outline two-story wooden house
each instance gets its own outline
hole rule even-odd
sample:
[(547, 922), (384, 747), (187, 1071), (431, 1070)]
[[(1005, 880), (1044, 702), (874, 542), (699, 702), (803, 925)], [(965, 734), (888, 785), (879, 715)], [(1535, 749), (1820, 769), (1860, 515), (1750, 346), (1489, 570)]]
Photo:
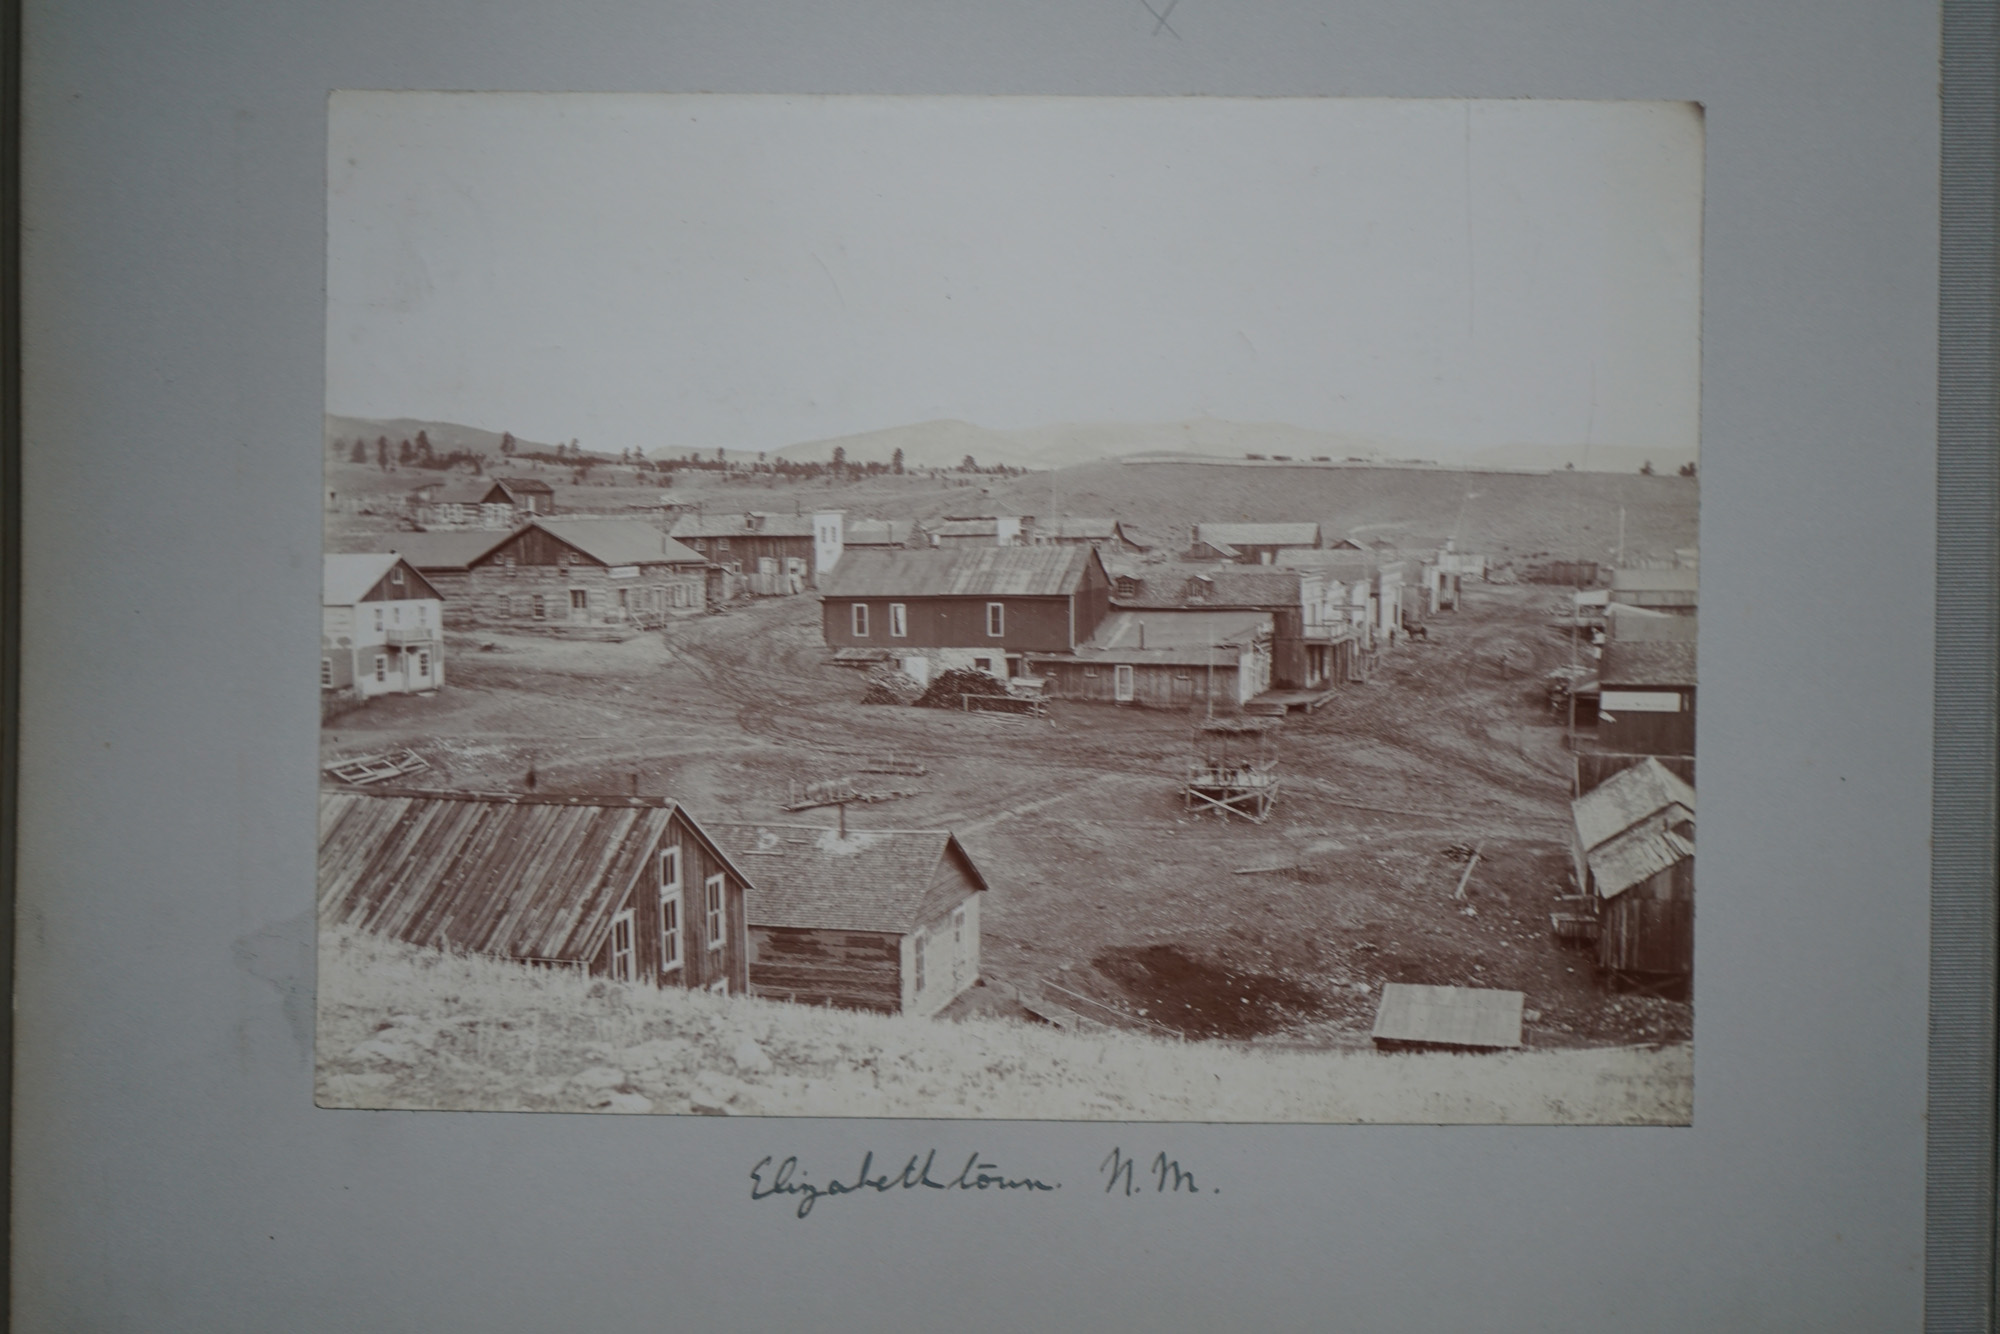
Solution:
[(830, 649), (882, 649), (922, 681), (938, 669), (977, 669), (1007, 678), (1024, 675), (1024, 654), (1071, 653), (1088, 641), (1108, 611), (1110, 582), (1097, 551), (1087, 545), (852, 552), (821, 586), (823, 632)]
[(411, 944), (544, 966), (570, 967), (620, 982), (747, 993), (749, 956), (743, 871), (679, 803), (667, 798), (526, 796), (378, 789), (321, 791), (318, 867), (318, 916), (322, 926), (346, 926)]
[(564, 516), (534, 519), (468, 561), (464, 600), (469, 624), (578, 632), (660, 624), (665, 619), (696, 614), (707, 609), (704, 559), (644, 520)]
[(352, 689), (363, 696), (434, 691), (444, 682), (442, 635), (443, 596), (413, 565), (395, 553), (327, 553), (323, 558), (322, 629), (320, 679), (322, 690)]

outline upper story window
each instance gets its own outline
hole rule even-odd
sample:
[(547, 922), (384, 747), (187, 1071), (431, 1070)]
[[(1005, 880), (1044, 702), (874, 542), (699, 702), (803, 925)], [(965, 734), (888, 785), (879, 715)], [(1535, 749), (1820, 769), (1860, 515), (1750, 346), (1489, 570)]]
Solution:
[(405, 583), (404, 572), (403, 568), (399, 564), (390, 570), (390, 581), (392, 585), (400, 586)]
[(986, 633), (994, 638), (1005, 634), (1004, 617), (1005, 607), (1003, 602), (988, 602), (986, 606)]
[(378, 606), (373, 610), (373, 619), (374, 629), (378, 631), (383, 630), (385, 625), (384, 616), (384, 610)]
[(852, 633), (856, 637), (866, 637), (870, 634), (869, 621), (869, 609), (866, 604), (856, 603), (851, 608)]
[(907, 637), (907, 620), (905, 603), (892, 603), (889, 607), (889, 632), (892, 637)]

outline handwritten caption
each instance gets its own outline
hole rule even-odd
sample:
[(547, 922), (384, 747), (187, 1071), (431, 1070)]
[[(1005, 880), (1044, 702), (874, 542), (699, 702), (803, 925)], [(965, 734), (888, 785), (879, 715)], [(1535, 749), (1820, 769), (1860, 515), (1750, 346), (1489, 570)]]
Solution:
[[(817, 1183), (796, 1156), (765, 1155), (750, 1170), (752, 1202), (781, 1197), (794, 1202), (795, 1217), (808, 1218), (820, 1200), (870, 1192), (878, 1194), (926, 1189), (947, 1192), (1000, 1192), (1051, 1193), (1061, 1190), (1061, 1181), (1046, 1181), (1033, 1175), (1011, 1175), (996, 1163), (982, 1161), (981, 1153), (970, 1153), (956, 1175), (946, 1177), (949, 1167), (939, 1168), (935, 1149), (910, 1156), (899, 1171), (877, 1170), (873, 1150), (866, 1152), (853, 1178), (832, 1177)], [(1099, 1165), (1098, 1172), (1104, 1179), (1104, 1193), (1130, 1197), (1148, 1194), (1193, 1196), (1202, 1193), (1191, 1170), (1161, 1151), (1147, 1165), (1115, 1146)], [(1206, 1193), (1219, 1194), (1217, 1186)]]

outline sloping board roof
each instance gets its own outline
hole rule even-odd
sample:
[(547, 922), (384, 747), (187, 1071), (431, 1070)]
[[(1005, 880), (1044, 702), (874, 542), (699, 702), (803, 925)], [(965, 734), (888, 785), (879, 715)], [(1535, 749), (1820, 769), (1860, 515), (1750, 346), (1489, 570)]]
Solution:
[(833, 572), (821, 579), (821, 595), (827, 598), (928, 597), (1064, 596), (1077, 590), (1089, 562), (1097, 559), (1091, 547), (1045, 546), (896, 551), (868, 550), (847, 553)]
[(1677, 805), (1692, 813), (1696, 810), (1695, 789), (1655, 759), (1650, 757), (1615, 775), (1572, 802), (1573, 820), (1585, 852), (1600, 846), (1653, 815)]
[(1682, 568), (1658, 568), (1654, 569), (1613, 569), (1611, 588), (1615, 591), (1666, 591), (1694, 593), (1698, 591), (1698, 570)]
[(421, 503), (474, 505), (480, 504), (492, 489), (489, 485), (461, 485), (429, 489), (415, 494)]
[(674, 538), (711, 538), (753, 536), (810, 538), (815, 536), (814, 518), (805, 514), (751, 512), (741, 513), (682, 515), (670, 532)]
[[(1273, 629), (1269, 612), (1247, 611), (1169, 611), (1146, 614), (1129, 611), (1115, 611), (1101, 623), (1089, 641), (1078, 648), (1078, 658), (1109, 661), (1169, 661), (1200, 660), (1210, 645), (1221, 648), (1247, 645)], [(1153, 659), (1152, 654), (1174, 651), (1193, 655)], [(1145, 650), (1139, 650), (1142, 625)]]
[(524, 494), (540, 494), (553, 495), (553, 487), (547, 482), (538, 478), (506, 477), (494, 477), (495, 484), (506, 487), (509, 491)]
[(1695, 643), (1698, 637), (1698, 617), (1693, 614), (1684, 614), (1619, 603), (1611, 603), (1605, 606), (1610, 638), (1623, 643), (1662, 642)]
[(541, 528), (594, 561), (607, 566), (671, 563), (700, 565), (707, 563), (707, 558), (685, 546), (646, 521), (633, 519), (605, 519), (574, 517), (546, 517), (533, 520), (533, 526)]
[(1149, 550), (1166, 544), (1164, 540), (1143, 527), (1122, 520), (1115, 523), (1115, 532), (1118, 538), (1128, 544), (1143, 550)]
[(1385, 984), (1372, 1035), (1377, 1040), (1471, 1047), (1520, 1048), (1524, 992), (1390, 983)]
[(902, 520), (855, 520), (846, 524), (843, 536), (843, 545), (853, 547), (874, 545), (902, 546), (910, 539), (913, 524)]
[(464, 572), (474, 562), (510, 538), (512, 531), (470, 531), (394, 534), (388, 540), (388, 545), (421, 571), (444, 573)]
[(1301, 574), (1295, 570), (1232, 566), (1190, 572), (1147, 570), (1135, 595), (1112, 593), (1115, 604), (1134, 608), (1231, 607), (1264, 608), (1301, 606)]
[(439, 592), (426, 581), (407, 558), (393, 552), (377, 553), (326, 553), (323, 558), (323, 606), (350, 606), (360, 602), (400, 561), (407, 566), (422, 591), (413, 591), (412, 596), (420, 598), (441, 598)]
[(1064, 516), (1039, 521), (1036, 530), (1051, 537), (1078, 540), (1111, 540), (1116, 536), (1117, 524), (1113, 520), (1106, 518)]
[(1599, 678), (1607, 686), (1692, 686), (1696, 684), (1697, 650), (1693, 642), (1655, 641), (1634, 641), (1615, 639), (1605, 643), (1600, 661)]
[(941, 861), (949, 855), (961, 858), (974, 883), (983, 891), (987, 886), (982, 873), (950, 831), (850, 830), (844, 840), (836, 828), (804, 825), (721, 823), (705, 827), (751, 873), (745, 913), (751, 925), (802, 929), (845, 930), (908, 934), (957, 901), (955, 893), (931, 894)]
[(1227, 545), (1241, 548), (1246, 545), (1316, 547), (1320, 540), (1320, 525), (1313, 522), (1277, 522), (1273, 523), (1200, 523), (1195, 528), (1195, 540), (1215, 546)]
[(1669, 830), (1631, 830), (1589, 851), (1587, 861), (1599, 894), (1609, 899), (1694, 855), (1694, 843)]
[[(641, 873), (647, 855), (669, 825), (677, 803), (655, 798), (564, 799), (433, 793), (367, 793), (327, 790), (320, 797), (319, 908), (322, 922), (349, 925), (414, 944), (515, 958), (583, 962), (595, 955), (613, 914)], [(726, 853), (712, 849), (745, 880)]]

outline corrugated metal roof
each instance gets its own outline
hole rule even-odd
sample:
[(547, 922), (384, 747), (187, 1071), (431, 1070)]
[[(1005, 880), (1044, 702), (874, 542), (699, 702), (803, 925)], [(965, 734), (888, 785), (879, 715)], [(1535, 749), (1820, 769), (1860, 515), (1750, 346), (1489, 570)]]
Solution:
[(1587, 862), (1599, 894), (1606, 899), (1611, 898), (1694, 855), (1694, 843), (1670, 830), (1635, 829), (1618, 836), (1588, 852)]
[(359, 601), (375, 586), (402, 557), (393, 552), (371, 553), (328, 553), (323, 556), (323, 606), (349, 606)]
[(1301, 576), (1299, 571), (1259, 567), (1221, 566), (1192, 572), (1146, 568), (1137, 592), (1129, 594), (1114, 591), (1113, 600), (1117, 606), (1136, 608), (1172, 608), (1205, 606), (1217, 608), (1266, 608), (1301, 606)]
[(1265, 523), (1200, 523), (1195, 528), (1195, 540), (1212, 545), (1224, 544), (1240, 548), (1244, 546), (1280, 546), (1317, 547), (1320, 541), (1320, 524), (1313, 522), (1269, 522)]
[(1697, 671), (1697, 647), (1695, 643), (1658, 640), (1632, 641), (1621, 638), (1608, 641), (1603, 647), (1599, 672), (1600, 680), (1607, 686), (1695, 686)]
[(821, 826), (736, 823), (720, 823), (705, 827), (751, 874), (745, 914), (752, 925), (803, 929), (844, 930), (908, 934), (957, 902), (957, 892), (946, 885), (933, 890), (943, 859), (952, 852), (961, 857), (980, 890), (987, 887), (982, 873), (950, 831), (850, 830), (844, 839), (836, 828)]
[(1375, 1040), (1465, 1047), (1520, 1048), (1524, 993), (1517, 991), (1389, 983), (1385, 984), (1372, 1035)]
[(1580, 842), (1587, 853), (1654, 816), (1680, 806), (1691, 817), (1696, 808), (1694, 788), (1655, 759), (1650, 757), (1620, 772), (1572, 802), (1573, 818)]
[(706, 564), (706, 558), (672, 538), (650, 523), (635, 519), (605, 519), (577, 516), (537, 517), (533, 523), (599, 563), (609, 566), (670, 563), (675, 564)]
[[(679, 808), (672, 800), (539, 798), (469, 794), (327, 790), (321, 793), (318, 898), (322, 922), (347, 925), (415, 944), (513, 958), (584, 962), (594, 955), (615, 913)], [(744, 879), (725, 852), (711, 848)]]
[(465, 571), (472, 563), (510, 538), (510, 531), (474, 531), (395, 534), (386, 540), (391, 550), (401, 553), (418, 571), (429, 573), (457, 573)]
[(707, 513), (683, 515), (674, 525), (670, 535), (678, 539), (750, 536), (815, 537), (814, 519), (812, 515), (757, 512), (743, 513)]
[(936, 550), (863, 550), (845, 554), (835, 570), (821, 578), (821, 594), (827, 598), (875, 598), (1061, 596), (1074, 592), (1095, 552), (1090, 547), (1047, 546), (1039, 547), (973, 547)]

